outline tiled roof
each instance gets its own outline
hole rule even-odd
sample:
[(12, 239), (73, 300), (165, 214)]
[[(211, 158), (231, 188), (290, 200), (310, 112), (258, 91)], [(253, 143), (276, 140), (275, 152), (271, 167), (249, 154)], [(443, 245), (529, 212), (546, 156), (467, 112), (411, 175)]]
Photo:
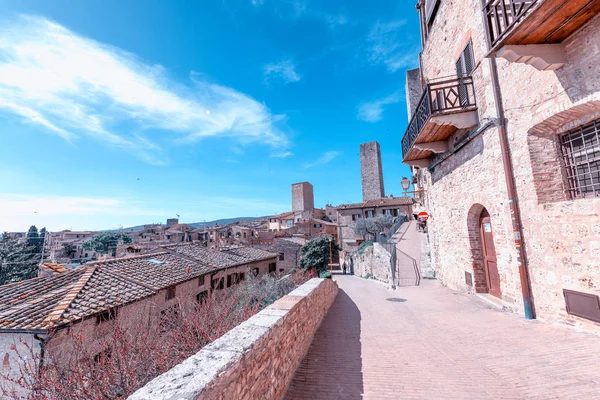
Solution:
[(96, 265), (118, 276), (126, 277), (148, 287), (156, 290), (180, 283), (207, 273), (213, 269), (201, 260), (196, 261), (166, 252), (152, 253), (141, 256), (116, 259), (90, 263), (90, 265)]
[(158, 252), (125, 258), (92, 262), (80, 268), (6, 285), (0, 287), (0, 330), (41, 330), (46, 331), (93, 315), (106, 310), (156, 294), (159, 290), (194, 278), (216, 270), (277, 257), (276, 254), (252, 248), (239, 248), (223, 251), (208, 249), (200, 245), (173, 245), (162, 249)]
[(346, 204), (339, 205), (336, 209), (348, 209), (369, 208), (382, 207), (393, 206), (410, 205), (414, 204), (414, 199), (411, 197), (398, 197), (396, 198), (384, 198), (366, 201), (362, 203)]
[(204, 262), (216, 269), (226, 268), (258, 261), (278, 256), (275, 254), (260, 250), (247, 247), (242, 247), (234, 249), (224, 250), (219, 251), (196, 245), (181, 244), (177, 245), (163, 246), (169, 250), (184, 255), (198, 261)]
[(289, 211), (291, 212), (286, 212), (276, 215), (270, 217), (268, 218), (275, 219), (283, 219), (291, 217), (293, 217), (294, 213), (293, 211)]
[(67, 272), (68, 268), (65, 266), (61, 264), (52, 262), (45, 262), (40, 265), (40, 269), (44, 270), (45, 272), (53, 274), (54, 273), (58, 273)]

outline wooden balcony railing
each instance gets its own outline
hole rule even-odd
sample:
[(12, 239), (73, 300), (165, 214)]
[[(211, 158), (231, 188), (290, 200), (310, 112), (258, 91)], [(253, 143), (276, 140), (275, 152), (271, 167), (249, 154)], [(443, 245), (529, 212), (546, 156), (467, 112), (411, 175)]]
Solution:
[(492, 48), (503, 39), (506, 34), (514, 25), (518, 23), (522, 16), (526, 15), (530, 8), (540, 0), (488, 0), (484, 6), (484, 12), (486, 19), (485, 23), (488, 31)]
[(473, 110), (476, 106), (474, 90), (472, 77), (467, 76), (428, 82), (426, 86), (402, 140), (403, 159), (415, 142), (420, 133), (431, 117), (435, 115), (455, 113), (463, 111)]

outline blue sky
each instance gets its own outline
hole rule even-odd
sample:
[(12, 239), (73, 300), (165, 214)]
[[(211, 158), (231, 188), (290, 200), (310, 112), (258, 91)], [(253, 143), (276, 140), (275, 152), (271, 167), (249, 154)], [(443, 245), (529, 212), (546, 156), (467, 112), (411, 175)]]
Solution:
[(363, 1), (260, 0), (146, 1), (0, 1), (0, 202), (0, 230), (26, 230), (31, 223), (51, 229), (104, 229), (163, 221), (180, 213), (183, 223), (237, 216), (263, 216), (291, 209), (291, 183), (307, 180), (314, 185), (316, 206), (361, 201), (359, 143), (374, 140), (381, 144), (386, 194), (401, 195), (400, 178), (410, 172), (401, 162), (400, 140), (407, 125), (404, 85), (406, 69), (415, 68), (420, 44), (417, 14), (413, 2), (379, 0), (367, 3)]

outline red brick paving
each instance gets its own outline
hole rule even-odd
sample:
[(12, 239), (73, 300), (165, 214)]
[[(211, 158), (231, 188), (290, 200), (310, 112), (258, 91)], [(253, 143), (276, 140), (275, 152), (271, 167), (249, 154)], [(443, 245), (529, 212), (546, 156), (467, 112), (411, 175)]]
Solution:
[[(307, 355), (298, 370), (286, 396), (286, 400), (307, 399), (533, 399), (600, 399), (600, 336), (580, 333), (568, 328), (525, 320), (521, 317), (494, 309), (473, 296), (455, 293), (439, 286), (436, 281), (423, 281), (421, 286), (390, 291), (379, 283), (349, 276), (335, 276), (341, 290), (339, 295), (316, 335)], [(388, 301), (387, 298), (401, 298), (407, 301)]]

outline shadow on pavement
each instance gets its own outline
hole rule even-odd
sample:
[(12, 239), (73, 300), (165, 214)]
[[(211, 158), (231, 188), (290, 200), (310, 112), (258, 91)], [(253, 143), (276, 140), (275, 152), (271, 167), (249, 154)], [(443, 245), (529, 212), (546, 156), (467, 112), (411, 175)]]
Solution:
[(341, 288), (335, 300), (315, 336), (306, 356), (297, 371), (284, 400), (305, 399), (362, 399), (363, 388), (362, 361), (360, 337), (360, 326), (361, 316), (359, 310), (353, 301)]

